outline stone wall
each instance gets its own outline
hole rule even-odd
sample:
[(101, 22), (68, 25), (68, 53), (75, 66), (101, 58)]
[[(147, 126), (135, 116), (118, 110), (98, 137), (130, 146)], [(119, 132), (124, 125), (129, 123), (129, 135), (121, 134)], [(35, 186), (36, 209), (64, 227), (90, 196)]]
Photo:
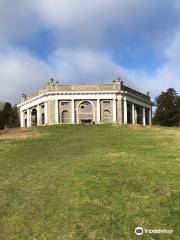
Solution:
[[(109, 100), (101, 100), (100, 103), (100, 117), (101, 115), (100, 120), (102, 123), (104, 122), (113, 122), (113, 101), (108, 99)], [(109, 121), (108, 120), (108, 118), (106, 118), (107, 121), (105, 121), (104, 116), (104, 111), (109, 111), (110, 115)]]
[(73, 111), (71, 111), (72, 107), (72, 101), (68, 100), (62, 100), (58, 102), (59, 114), (59, 122), (62, 123), (62, 115), (64, 111), (68, 111), (69, 115), (69, 123), (71, 123), (72, 116), (71, 112)]
[(53, 100), (49, 100), (48, 103), (48, 124), (54, 124), (55, 122), (55, 101)]

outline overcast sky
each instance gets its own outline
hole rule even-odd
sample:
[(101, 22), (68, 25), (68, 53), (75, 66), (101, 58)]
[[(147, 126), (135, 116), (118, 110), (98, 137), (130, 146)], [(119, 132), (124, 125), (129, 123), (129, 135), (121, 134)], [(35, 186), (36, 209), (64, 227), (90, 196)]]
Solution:
[(18, 103), (21, 93), (30, 94), (35, 91), (46, 85), (49, 78), (53, 77), (63, 83), (90, 83), (99, 82), (109, 83), (115, 78), (120, 76), (124, 78), (125, 83), (138, 90), (144, 91), (149, 90), (153, 98), (162, 91), (170, 87), (174, 88), (180, 93), (180, 0), (174, 0), (96, 0), (87, 1), (83, 0), (33, 0), (29, 1), (21, 0), (0, 0), (0, 100)]

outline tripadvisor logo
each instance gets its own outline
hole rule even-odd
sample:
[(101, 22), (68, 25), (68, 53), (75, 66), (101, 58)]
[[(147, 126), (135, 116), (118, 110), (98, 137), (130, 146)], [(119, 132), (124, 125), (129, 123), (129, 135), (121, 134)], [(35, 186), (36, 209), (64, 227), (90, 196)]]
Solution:
[(136, 235), (151, 234), (171, 234), (173, 233), (173, 229), (148, 229), (144, 228), (144, 229), (141, 227), (136, 227), (135, 229), (135, 233)]
[(135, 230), (135, 234), (138, 235), (142, 235), (143, 233), (143, 228), (141, 227), (136, 227)]

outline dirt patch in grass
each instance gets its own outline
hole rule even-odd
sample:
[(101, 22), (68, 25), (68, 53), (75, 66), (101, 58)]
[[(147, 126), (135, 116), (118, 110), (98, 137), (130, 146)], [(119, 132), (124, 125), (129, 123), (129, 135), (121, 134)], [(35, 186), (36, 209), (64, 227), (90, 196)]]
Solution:
[(150, 125), (151, 126), (147, 125), (145, 126), (138, 124), (129, 124), (125, 125), (121, 124), (114, 124), (111, 126), (119, 128), (126, 127), (137, 130), (141, 130), (143, 131), (148, 129), (151, 130), (156, 131), (160, 131), (162, 130), (158, 127)]
[(134, 125), (128, 125), (133, 129), (143, 131), (149, 130), (155, 132), (160, 132), (161, 130), (162, 129), (157, 126), (149, 125), (144, 126), (142, 125), (136, 124)]
[(168, 130), (163, 130), (163, 134), (168, 135), (175, 135), (180, 136), (180, 129), (175, 130), (177, 129), (170, 129)]
[(175, 195), (179, 196), (180, 195), (180, 191), (176, 189), (169, 190), (164, 188), (165, 187), (160, 186), (156, 188), (155, 191), (156, 192), (158, 192), (162, 195), (168, 197), (172, 197), (170, 196)]
[(149, 130), (150, 131), (162, 133), (164, 135), (173, 135), (180, 136), (180, 128), (176, 127), (178, 128), (168, 128), (170, 129), (166, 128), (167, 129), (158, 126), (156, 125), (147, 125), (145, 126), (137, 124), (132, 125), (132, 124), (123, 125), (121, 124), (114, 124), (111, 126), (115, 127), (120, 128), (127, 126), (126, 127), (140, 131), (145, 131)]
[(36, 129), (30, 128), (13, 128), (11, 129), (0, 130), (0, 140), (18, 139), (23, 139), (39, 137), (40, 136), (44, 134), (40, 132)]
[(111, 157), (118, 157), (123, 156), (128, 154), (125, 152), (110, 152), (107, 154)]

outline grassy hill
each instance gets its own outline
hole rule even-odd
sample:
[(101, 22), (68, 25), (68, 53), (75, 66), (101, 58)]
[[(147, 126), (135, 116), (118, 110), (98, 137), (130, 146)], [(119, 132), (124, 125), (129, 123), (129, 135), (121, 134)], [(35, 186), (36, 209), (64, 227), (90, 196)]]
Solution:
[(142, 235), (140, 239), (180, 239), (179, 221), (180, 213), (180, 130), (174, 128), (129, 126), (95, 125), (81, 125), (77, 126), (69, 125), (62, 126), (58, 125), (32, 129), (27, 131), (34, 133), (23, 137), (24, 132), (20, 130), (8, 137), (8, 132), (0, 132), (0, 240), (9, 240), (83, 240), (130, 240), (139, 238), (134, 234), (134, 229), (139, 226), (149, 229), (174, 229), (173, 234), (169, 235)]

